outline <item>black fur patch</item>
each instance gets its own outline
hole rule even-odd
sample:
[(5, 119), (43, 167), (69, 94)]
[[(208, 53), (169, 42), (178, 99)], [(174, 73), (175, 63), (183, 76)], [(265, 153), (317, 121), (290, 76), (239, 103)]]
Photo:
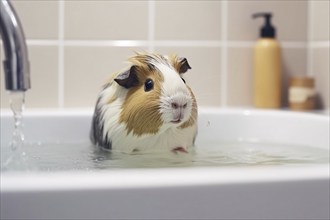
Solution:
[(99, 97), (96, 104), (93, 117), (92, 119), (92, 123), (90, 133), (90, 139), (93, 144), (104, 148), (106, 149), (110, 149), (112, 148), (112, 144), (110, 140), (109, 142), (107, 135), (104, 140), (103, 137), (104, 123), (101, 110), (98, 106), (100, 99), (100, 97)]

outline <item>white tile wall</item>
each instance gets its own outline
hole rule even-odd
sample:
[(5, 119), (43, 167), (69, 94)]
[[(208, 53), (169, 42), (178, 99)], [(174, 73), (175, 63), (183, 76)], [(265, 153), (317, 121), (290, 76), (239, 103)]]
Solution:
[[(292, 75), (311, 75), (316, 77), (319, 92), (324, 107), (329, 107), (329, 82), (324, 82), (329, 76), (329, 61), (323, 59), (329, 49), (329, 31), (325, 28), (329, 28), (329, 2), (321, 1), (297, 1), (293, 0), (281, 1), (174, 1), (147, 0), (143, 1), (128, 1), (42, 0), (17, 0), (13, 2), (22, 20), (28, 41), (32, 72), (32, 88), (27, 95), (27, 107), (32, 108), (43, 108), (92, 107), (96, 101), (97, 92), (105, 79), (112, 73), (125, 67), (124, 61), (136, 51), (143, 50), (165, 53), (175, 53), (187, 57), (193, 69), (187, 73), (187, 78), (197, 97), (200, 105), (223, 106), (252, 106), (252, 93), (253, 71), (251, 67), (253, 46), (258, 36), (258, 30), (262, 22), (251, 20), (251, 13), (259, 11), (272, 11), (274, 15), (274, 24), (277, 28), (279, 40), (283, 48), (283, 105), (286, 105), (287, 78)], [(6, 109), (8, 97), (4, 90), (2, 69), (1, 74), (1, 107)], [(43, 98), (39, 94), (46, 94)]]

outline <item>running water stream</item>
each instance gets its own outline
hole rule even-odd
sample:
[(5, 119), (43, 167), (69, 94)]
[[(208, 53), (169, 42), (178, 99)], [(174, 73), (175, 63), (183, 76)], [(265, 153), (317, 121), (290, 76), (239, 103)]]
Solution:
[(31, 164), (28, 161), (28, 157), (25, 151), (24, 146), (23, 120), (23, 114), (25, 102), (25, 91), (15, 91), (13, 92), (9, 92), (10, 98), (10, 107), (13, 113), (14, 119), (14, 129), (10, 146), (11, 150), (11, 154), (4, 164), (2, 169), (11, 170), (13, 169), (18, 170), (23, 170), (30, 169)]
[(23, 92), (10, 92), (10, 106), (14, 116), (14, 130), (11, 144), (10, 144), (12, 151), (22, 151), (22, 150), (24, 143), (23, 124), (22, 120), (25, 101), (25, 93)]

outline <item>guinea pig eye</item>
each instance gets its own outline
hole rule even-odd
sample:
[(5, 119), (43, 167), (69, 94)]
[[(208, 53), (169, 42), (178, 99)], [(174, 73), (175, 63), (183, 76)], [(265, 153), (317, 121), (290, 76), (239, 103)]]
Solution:
[(152, 79), (148, 79), (145, 81), (144, 90), (147, 92), (153, 89), (154, 85), (154, 83)]
[(184, 78), (181, 78), (184, 83), (186, 84), (186, 82)]

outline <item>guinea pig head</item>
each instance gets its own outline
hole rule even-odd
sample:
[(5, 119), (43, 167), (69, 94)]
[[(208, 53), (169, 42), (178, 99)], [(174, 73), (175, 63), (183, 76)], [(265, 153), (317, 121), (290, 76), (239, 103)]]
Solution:
[(127, 132), (139, 136), (146, 134), (156, 134), (172, 127), (183, 129), (194, 124), (197, 116), (197, 106), (195, 98), (191, 90), (186, 84), (182, 76), (187, 70), (191, 68), (186, 59), (175, 56), (166, 57), (154, 54), (138, 54), (130, 59), (131, 65), (130, 69), (117, 75), (114, 80), (122, 87), (127, 90), (127, 94), (125, 98), (120, 116), (119, 122), (126, 124)]

